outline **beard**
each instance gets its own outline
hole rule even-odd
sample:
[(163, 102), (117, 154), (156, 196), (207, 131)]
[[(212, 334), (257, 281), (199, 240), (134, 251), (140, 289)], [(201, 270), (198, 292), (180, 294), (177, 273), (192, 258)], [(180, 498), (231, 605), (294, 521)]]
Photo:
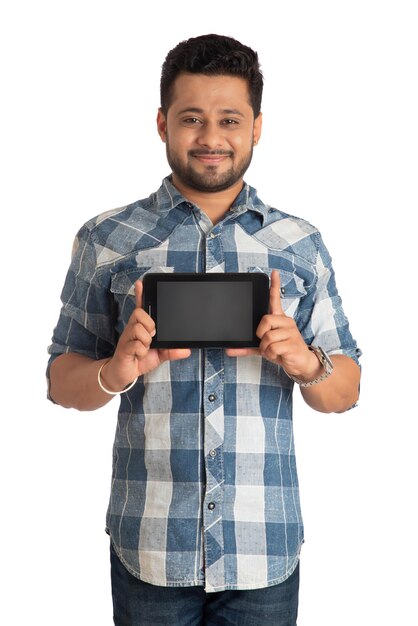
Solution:
[[(171, 150), (168, 135), (166, 138), (166, 152), (167, 160), (172, 171), (183, 184), (195, 190), (206, 193), (213, 193), (223, 191), (229, 188), (242, 179), (251, 162), (253, 153), (253, 149), (252, 144), (249, 151), (240, 161), (236, 162), (234, 152), (230, 151), (216, 150), (192, 150), (187, 153), (187, 160), (184, 164), (175, 150)], [(218, 165), (207, 165), (203, 173), (196, 171), (193, 167), (193, 160), (195, 155), (224, 155), (231, 159), (231, 166), (225, 171), (218, 173)]]

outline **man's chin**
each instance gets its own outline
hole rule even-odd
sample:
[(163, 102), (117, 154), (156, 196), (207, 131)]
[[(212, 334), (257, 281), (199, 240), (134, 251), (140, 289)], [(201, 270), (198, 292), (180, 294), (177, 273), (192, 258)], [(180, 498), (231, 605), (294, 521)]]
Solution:
[(216, 193), (228, 189), (237, 183), (240, 177), (231, 173), (227, 176), (220, 176), (214, 173), (211, 175), (200, 175), (197, 172), (183, 180), (183, 183), (198, 191), (206, 193)]
[(202, 182), (193, 181), (189, 181), (185, 184), (197, 191), (205, 193), (215, 193), (224, 191), (232, 187), (237, 181), (235, 179), (231, 181), (227, 181), (216, 183), (206, 184)]

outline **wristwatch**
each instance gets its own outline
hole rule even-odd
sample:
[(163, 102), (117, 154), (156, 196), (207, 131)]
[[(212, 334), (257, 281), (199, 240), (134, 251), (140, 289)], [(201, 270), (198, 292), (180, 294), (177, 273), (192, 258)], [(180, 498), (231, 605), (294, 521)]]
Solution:
[(307, 387), (312, 386), (328, 378), (333, 372), (334, 366), (331, 360), (324, 350), (319, 346), (314, 346), (312, 345), (307, 347), (315, 354), (324, 369), (324, 373), (320, 376), (311, 381), (307, 382), (301, 380), (289, 374), (284, 370), (288, 377), (298, 384), (302, 387)]

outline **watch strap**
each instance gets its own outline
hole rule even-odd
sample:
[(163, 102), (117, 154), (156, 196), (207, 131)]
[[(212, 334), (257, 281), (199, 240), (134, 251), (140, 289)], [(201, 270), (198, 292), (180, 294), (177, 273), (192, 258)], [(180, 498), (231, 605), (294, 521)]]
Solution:
[(307, 348), (312, 351), (317, 357), (324, 369), (324, 373), (311, 381), (306, 382), (294, 376), (289, 374), (286, 370), (284, 370), (288, 377), (296, 383), (301, 387), (309, 387), (317, 384), (325, 380), (330, 376), (332, 372), (334, 367), (332, 362), (329, 357), (321, 347), (312, 345)]

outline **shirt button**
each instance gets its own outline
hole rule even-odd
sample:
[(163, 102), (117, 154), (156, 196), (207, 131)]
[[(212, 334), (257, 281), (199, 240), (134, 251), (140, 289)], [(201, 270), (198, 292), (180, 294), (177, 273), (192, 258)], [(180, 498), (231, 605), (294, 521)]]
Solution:
[(208, 505), (208, 509), (211, 510), (215, 509), (215, 505), (216, 506), (214, 502), (210, 502)]
[(211, 402), (215, 401), (216, 400), (216, 396), (215, 394), (211, 394), (208, 396), (208, 400)]
[(214, 449), (210, 450), (209, 454), (211, 457), (215, 457), (216, 455), (216, 451), (217, 450)]

